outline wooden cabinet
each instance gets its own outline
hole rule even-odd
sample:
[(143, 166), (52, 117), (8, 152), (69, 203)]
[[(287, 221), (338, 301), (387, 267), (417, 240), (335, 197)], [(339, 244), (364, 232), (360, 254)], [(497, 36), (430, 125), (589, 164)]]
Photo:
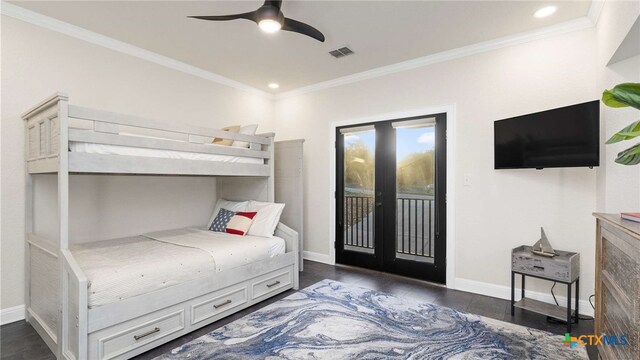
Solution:
[(620, 219), (619, 214), (594, 214), (597, 219), (596, 250), (596, 288), (595, 333), (599, 335), (614, 335), (619, 337), (624, 335), (630, 344), (623, 346), (599, 345), (598, 350), (602, 359), (640, 359), (640, 223)]

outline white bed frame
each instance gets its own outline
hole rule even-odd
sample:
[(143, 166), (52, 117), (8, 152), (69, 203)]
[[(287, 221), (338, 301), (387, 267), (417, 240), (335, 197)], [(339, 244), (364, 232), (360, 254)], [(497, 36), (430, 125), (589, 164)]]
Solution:
[[(59, 93), (45, 100), (23, 114), (26, 127), (26, 297), (26, 318), (32, 325), (59, 359), (124, 359), (132, 357), (289, 289), (298, 289), (299, 241), (297, 233), (280, 222), (275, 233), (286, 241), (285, 254), (206, 277), (190, 281), (95, 308), (88, 309), (88, 280), (69, 249), (69, 175), (78, 173), (224, 176), (218, 184), (219, 195), (234, 197), (243, 196), (274, 201), (274, 150), (273, 133), (253, 136), (179, 124), (169, 125), (149, 120), (70, 105), (67, 96)], [(69, 151), (69, 141), (73, 141), (258, 158), (263, 160), (261, 164), (236, 163), (139, 157), (135, 156), (91, 154)], [(57, 173), (57, 236), (50, 238), (34, 233), (34, 198), (33, 175), (47, 173)], [(168, 140), (119, 135), (120, 127), (134, 128), (165, 133)], [(220, 147), (207, 145), (213, 137), (244, 141), (250, 144), (249, 148)], [(91, 126), (79, 128), (69, 125), (78, 118)], [(244, 184), (253, 184), (250, 189), (240, 187)]]

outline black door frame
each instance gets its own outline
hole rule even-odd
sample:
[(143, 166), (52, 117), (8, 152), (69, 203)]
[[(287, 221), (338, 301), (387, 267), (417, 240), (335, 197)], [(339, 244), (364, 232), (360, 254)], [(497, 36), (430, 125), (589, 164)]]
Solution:
[[(347, 125), (336, 127), (336, 190), (335, 194), (336, 212), (335, 254), (337, 263), (359, 266), (446, 284), (446, 204), (447, 182), (446, 167), (447, 155), (446, 151), (447, 113), (436, 114)], [(436, 191), (435, 195), (436, 207), (434, 258), (434, 263), (426, 263), (396, 258), (396, 252), (396, 171), (379, 171), (378, 164), (383, 163), (387, 167), (395, 168), (396, 136), (391, 123), (435, 117), (436, 121), (436, 152), (435, 171)], [(344, 144), (341, 129), (374, 125), (376, 132), (376, 140), (375, 159), (376, 163), (375, 180), (375, 237), (374, 254), (344, 250), (344, 223)], [(384, 207), (380, 204), (392, 205), (393, 210), (390, 216), (385, 216)], [(383, 137), (386, 141), (378, 141)]]

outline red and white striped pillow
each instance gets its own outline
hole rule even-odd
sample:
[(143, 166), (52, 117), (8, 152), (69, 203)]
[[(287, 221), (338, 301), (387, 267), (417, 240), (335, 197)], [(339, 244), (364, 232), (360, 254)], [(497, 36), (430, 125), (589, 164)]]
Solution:
[(226, 232), (232, 234), (243, 236), (247, 233), (255, 216), (258, 212), (237, 212), (229, 221), (226, 226)]

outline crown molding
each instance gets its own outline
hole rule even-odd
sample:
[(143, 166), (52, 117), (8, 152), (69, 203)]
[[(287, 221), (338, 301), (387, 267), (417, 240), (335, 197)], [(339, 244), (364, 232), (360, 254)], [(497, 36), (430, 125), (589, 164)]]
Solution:
[(525, 43), (549, 37), (593, 27), (595, 23), (587, 16), (581, 18), (542, 28), (470, 45), (390, 65), (380, 67), (370, 70), (326, 81), (303, 87), (279, 94), (275, 95), (275, 100), (280, 100), (286, 98), (362, 81), (430, 65), (478, 54)]
[(274, 99), (274, 95), (226, 77), (188, 64), (130, 44), (115, 39), (56, 19), (18, 6), (13, 4), (2, 1), (0, 4), (0, 14), (69, 36), (122, 53), (132, 56), (178, 71), (210, 81), (272, 100)]
[(277, 100), (358, 82), (408, 70), (478, 54), (562, 34), (594, 27), (597, 23), (605, 1), (592, 1), (587, 16), (547, 27), (474, 44), (394, 64), (388, 65), (299, 88), (275, 95), (220, 75), (159, 54), (88, 30), (26, 9), (3, 1), (0, 4), (0, 14), (23, 21), (116, 51), (126, 54), (194, 76), (256, 95), (271, 100)]
[(587, 16), (592, 22), (594, 26), (596, 26), (598, 22), (601, 13), (604, 6), (605, 0), (597, 1), (593, 0), (591, 3)]

